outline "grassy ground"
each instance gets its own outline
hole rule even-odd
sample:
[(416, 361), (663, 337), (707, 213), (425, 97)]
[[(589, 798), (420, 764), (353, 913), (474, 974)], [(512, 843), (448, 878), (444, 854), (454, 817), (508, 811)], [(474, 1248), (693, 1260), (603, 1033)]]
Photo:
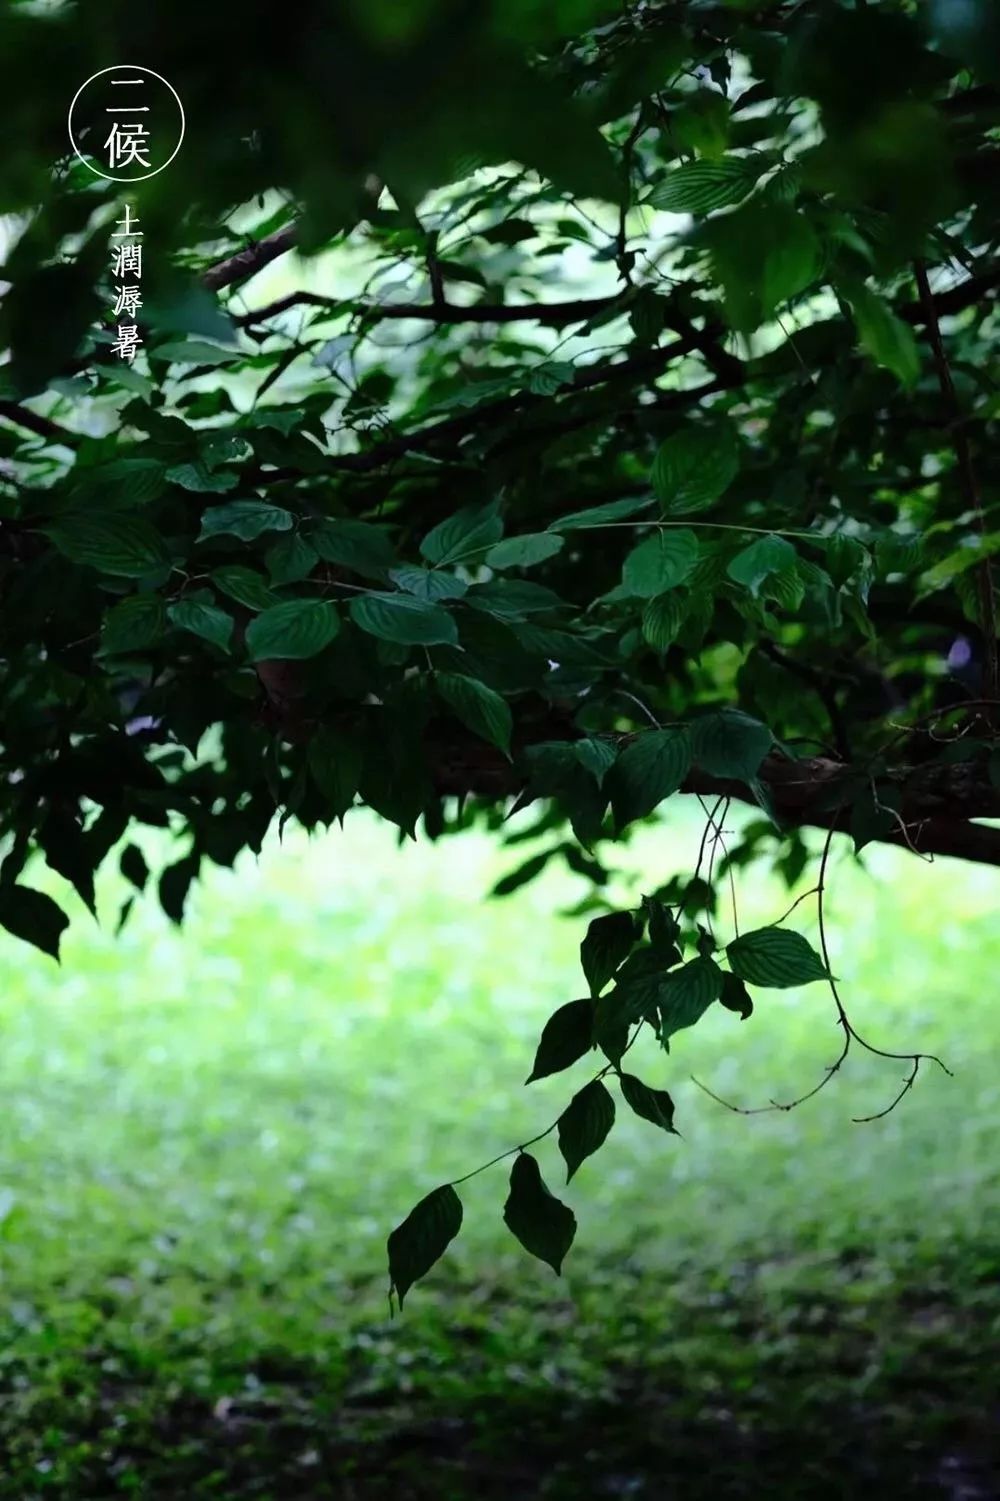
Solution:
[[(563, 1279), (523, 1255), (499, 1219), (507, 1175), (501, 1165), (462, 1187), (467, 1222), (454, 1248), (390, 1323), (385, 1297), (384, 1236), (422, 1194), (549, 1124), (569, 1094), (565, 1077), (522, 1088), (541, 1022), (579, 989), (580, 921), (555, 918), (582, 890), (559, 871), (501, 903), (482, 896), (511, 860), (477, 837), (398, 849), (389, 832), (360, 816), (322, 842), (295, 838), (197, 889), (183, 936), (146, 904), (117, 939), (81, 914), (67, 937), (62, 969), (11, 939), (0, 942), (7, 980), (0, 998), (0, 1497), (276, 1498), (713, 1497), (998, 1496), (1000, 1198), (996, 874), (879, 851), (862, 871), (845, 858), (832, 871), (834, 961), (858, 1026), (884, 1045), (942, 1052), (956, 1078), (928, 1068), (896, 1112), (866, 1127), (849, 1121), (890, 1101), (906, 1067), (859, 1055), (822, 1095), (793, 1113), (742, 1118), (722, 1110), (689, 1082), (690, 1073), (744, 1105), (804, 1090), (836, 1054), (837, 1038), (823, 986), (767, 994), (747, 1024), (722, 1011), (679, 1037), (669, 1059), (646, 1050), (635, 1070), (674, 1093), (682, 1140), (620, 1115), (609, 1142), (565, 1190), (553, 1142), (539, 1147), (544, 1174), (576, 1211), (581, 1227)], [(694, 823), (684, 819), (642, 836), (628, 858), (648, 887), (691, 860)], [(756, 872), (740, 895), (744, 922), (774, 919), (788, 900)], [(813, 933), (807, 903), (795, 915)]]

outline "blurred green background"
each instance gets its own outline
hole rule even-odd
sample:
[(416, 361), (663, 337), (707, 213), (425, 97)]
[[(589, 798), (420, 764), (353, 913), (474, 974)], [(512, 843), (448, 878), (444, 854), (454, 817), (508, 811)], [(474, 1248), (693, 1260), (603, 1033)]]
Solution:
[[(764, 993), (747, 1023), (716, 1006), (665, 1055), (639, 1043), (635, 1071), (675, 1095), (679, 1139), (626, 1114), (568, 1188), (553, 1136), (537, 1148), (546, 1181), (576, 1210), (580, 1231), (561, 1280), (518, 1248), (500, 1219), (509, 1163), (464, 1184), (465, 1227), (449, 1253), (389, 1321), (384, 1237), (422, 1195), (549, 1125), (589, 1067), (523, 1088), (540, 1028), (554, 1007), (580, 993), (578, 947), (586, 919), (560, 916), (586, 893), (585, 883), (556, 866), (506, 900), (485, 901), (493, 882), (525, 857), (477, 833), (400, 846), (394, 832), (360, 811), (321, 840), (294, 833), (194, 889), (183, 933), (147, 898), (113, 937), (125, 883), (104, 879), (100, 928), (77, 903), (61, 968), (5, 936), (0, 1022), (1, 1495), (16, 1497), (607, 1495), (855, 1495), (870, 1484), (881, 1494), (996, 1496), (1000, 1207), (997, 873), (885, 849), (834, 853), (828, 913), (833, 959), (854, 1024), (878, 1046), (940, 1052), (955, 1078), (931, 1067), (885, 1120), (851, 1124), (893, 1099), (907, 1066), (855, 1052), (827, 1090), (795, 1111), (744, 1118), (723, 1110), (690, 1082), (691, 1074), (743, 1106), (795, 1096), (818, 1079), (839, 1048), (826, 988)], [(703, 821), (696, 804), (641, 832), (623, 852), (615, 890), (633, 895), (692, 865)], [(774, 919), (792, 898), (757, 866), (737, 879), (741, 926)], [(792, 920), (815, 941), (813, 901), (804, 901)]]

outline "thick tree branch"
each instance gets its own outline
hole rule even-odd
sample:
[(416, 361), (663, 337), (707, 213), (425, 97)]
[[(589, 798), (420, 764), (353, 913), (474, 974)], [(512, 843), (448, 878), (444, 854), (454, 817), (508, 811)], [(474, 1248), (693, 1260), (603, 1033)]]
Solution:
[(52, 441), (71, 446), (79, 435), (65, 429), (49, 418), (29, 410), (20, 404), (10, 400), (0, 400), (0, 417), (26, 430)]
[[(1000, 830), (969, 821), (974, 818), (1000, 818), (1000, 790), (991, 784), (984, 768), (967, 762), (950, 765), (934, 764), (913, 769), (901, 767), (887, 779), (897, 783), (901, 789), (900, 823), (874, 841), (905, 847), (922, 854), (949, 856), (1000, 866)], [(825, 756), (794, 760), (774, 753), (764, 761), (759, 775), (782, 825), (829, 829), (839, 806), (838, 789), (850, 767)], [(496, 750), (450, 726), (430, 730), (425, 746), (437, 791), (450, 795), (470, 794), (497, 799), (517, 796), (524, 792), (524, 775)], [(745, 783), (692, 771), (680, 790), (685, 793), (734, 798), (756, 806), (752, 793)], [(532, 739), (566, 739), (566, 726), (559, 720), (548, 734), (543, 726), (533, 726)]]
[(218, 290), (251, 276), (292, 247), (297, 237), (297, 226), (293, 223), (287, 225), (207, 269), (201, 275), (202, 284), (209, 290)]
[(297, 291), (233, 319), (237, 327), (253, 326), (299, 305), (321, 307), (333, 313), (346, 313), (376, 320), (408, 320), (429, 321), (440, 325), (493, 323), (504, 324), (520, 321), (532, 321), (544, 326), (560, 326), (589, 319), (621, 303), (624, 312), (625, 303), (620, 293), (601, 297), (553, 303), (513, 304), (486, 302), (465, 306), (448, 303), (378, 303), (345, 301), (306, 291)]

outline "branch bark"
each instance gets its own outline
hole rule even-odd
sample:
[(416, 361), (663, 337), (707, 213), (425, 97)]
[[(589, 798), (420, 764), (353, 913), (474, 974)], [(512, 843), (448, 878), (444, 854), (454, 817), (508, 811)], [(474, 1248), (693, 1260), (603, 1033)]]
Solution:
[[(991, 784), (984, 768), (968, 763), (899, 768), (889, 776), (901, 787), (900, 823), (876, 842), (909, 848), (916, 853), (961, 858), (1000, 867), (1000, 829), (970, 821), (977, 818), (1000, 818), (1000, 790)], [(448, 727), (430, 731), (425, 745), (436, 790), (445, 795), (470, 794), (498, 800), (518, 796), (526, 789), (522, 772), (486, 743)], [(778, 819), (784, 826), (829, 829), (838, 809), (837, 788), (851, 768), (845, 763), (821, 756), (792, 761), (781, 754), (767, 756), (758, 777), (771, 798)], [(692, 771), (680, 789), (682, 793), (729, 797), (756, 806), (752, 793), (745, 783)], [(566, 737), (566, 726), (561, 720), (549, 736), (542, 726), (532, 729), (537, 741)]]

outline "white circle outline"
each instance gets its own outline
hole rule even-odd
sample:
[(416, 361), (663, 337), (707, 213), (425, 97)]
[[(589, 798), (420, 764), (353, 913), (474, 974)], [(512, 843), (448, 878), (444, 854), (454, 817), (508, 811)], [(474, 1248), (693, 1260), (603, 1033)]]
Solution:
[[(72, 147), (78, 158), (88, 170), (108, 180), (131, 183), (147, 180), (160, 172), (169, 165), (177, 154), (183, 141), (186, 127), (186, 121), (183, 106), (179, 95), (166, 78), (152, 70), (139, 65), (119, 64), (102, 69), (90, 76), (77, 91), (69, 107), (67, 118), (67, 128)], [(96, 78), (113, 71), (117, 71), (124, 68), (131, 68), (154, 77), (164, 84), (173, 95), (178, 105), (181, 119), (180, 135), (176, 146), (170, 157), (159, 167), (141, 177), (127, 178), (104, 172), (91, 165), (80, 150), (74, 138), (72, 123), (72, 114), (76, 103), (82, 93)]]

